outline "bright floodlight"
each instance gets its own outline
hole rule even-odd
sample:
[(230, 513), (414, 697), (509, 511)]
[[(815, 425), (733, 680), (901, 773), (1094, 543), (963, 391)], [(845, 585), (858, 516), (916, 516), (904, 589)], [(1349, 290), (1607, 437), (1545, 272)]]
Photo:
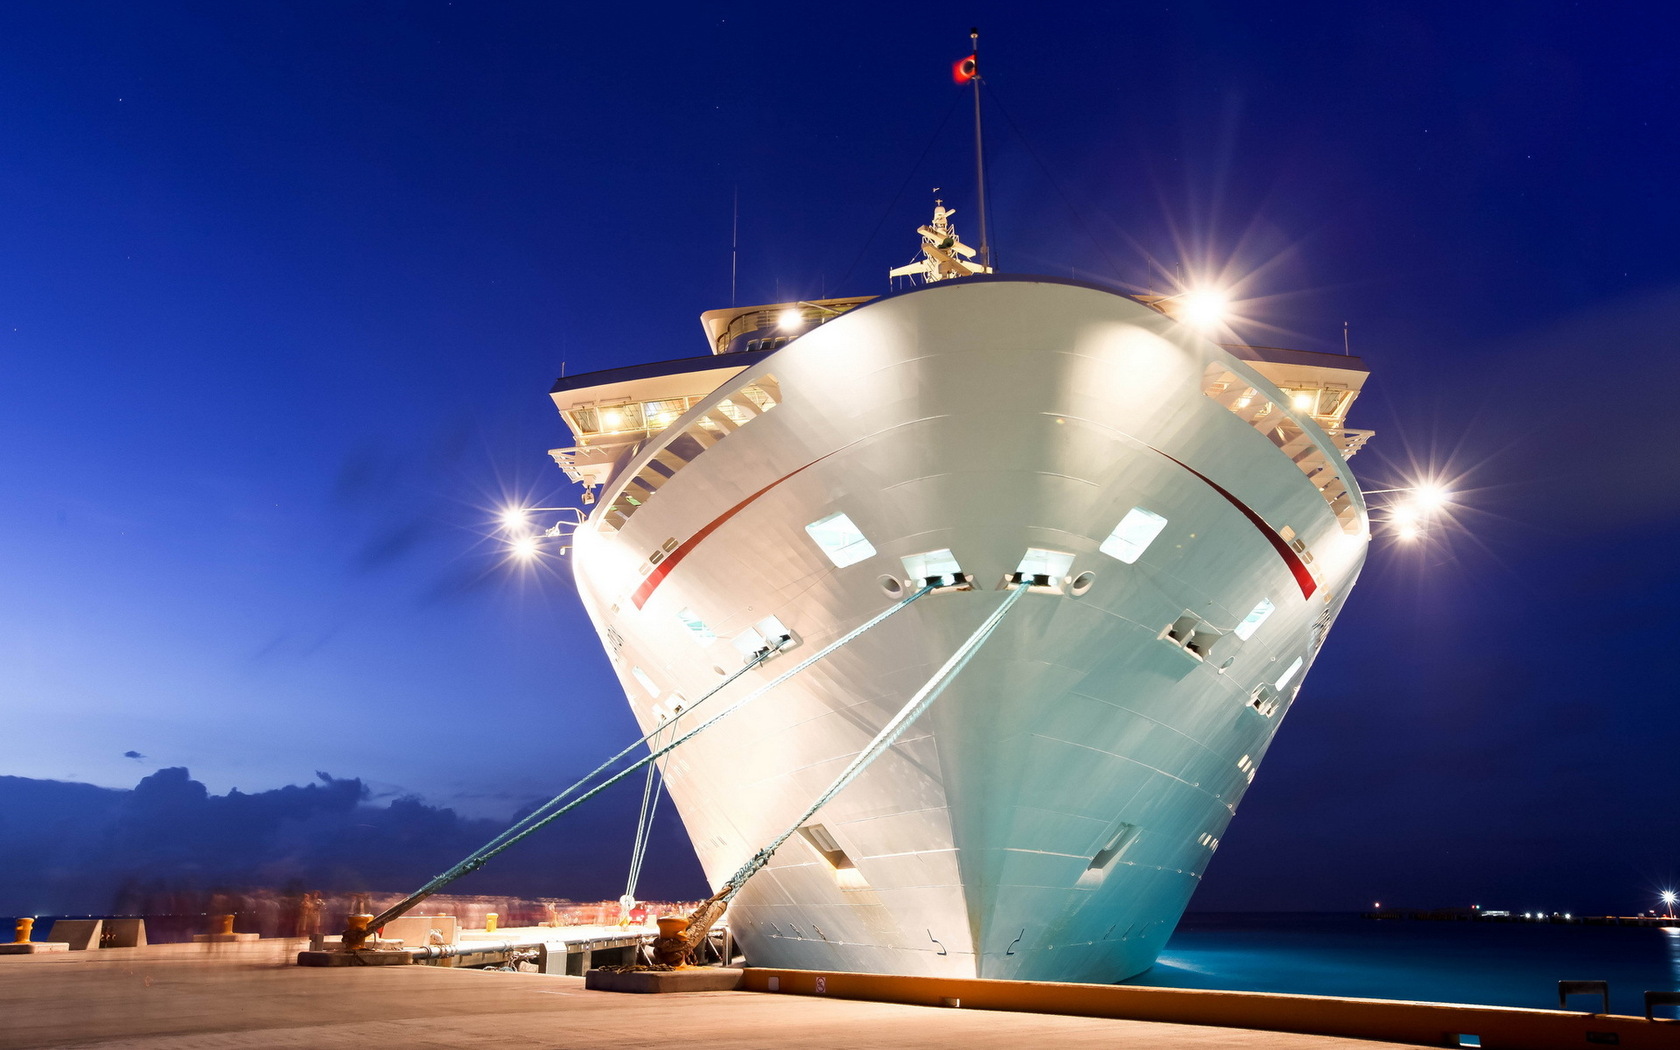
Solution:
[(1419, 514), (1418, 508), (1409, 503), (1399, 503), (1392, 506), (1389, 512), (1392, 520), (1401, 525), (1410, 525), (1418, 520)]
[(1437, 509), (1446, 504), (1451, 498), (1451, 493), (1442, 485), (1432, 482), (1416, 486), (1413, 490), (1413, 496), (1424, 509), (1429, 510)]
[(1315, 407), (1316, 398), (1312, 393), (1306, 392), (1300, 392), (1292, 396), (1292, 404), (1295, 409), (1301, 411), (1309, 411)]
[(1398, 535), (1401, 540), (1407, 542), (1412, 542), (1418, 539), (1422, 535), (1421, 531), (1416, 525), (1406, 524), (1400, 527)]
[(511, 544), (511, 550), (514, 556), (522, 560), (530, 560), (535, 558), (539, 552), (540, 547), (537, 538), (533, 536), (526, 536), (518, 539)]
[(1662, 891), (1660, 896), (1664, 904), (1671, 906), (1675, 904), (1677, 900), (1677, 895), (1675, 891)]
[(1222, 324), (1225, 318), (1228, 302), (1226, 295), (1216, 290), (1204, 289), (1184, 293), (1177, 312), (1179, 319), (1197, 328), (1212, 329)]
[(796, 330), (804, 325), (804, 317), (802, 311), (796, 308), (788, 308), (780, 314), (778, 323), (780, 328), (785, 331)]
[(510, 529), (525, 527), (529, 521), (527, 512), (523, 507), (513, 506), (504, 510), (501, 515), (501, 521), (503, 526)]

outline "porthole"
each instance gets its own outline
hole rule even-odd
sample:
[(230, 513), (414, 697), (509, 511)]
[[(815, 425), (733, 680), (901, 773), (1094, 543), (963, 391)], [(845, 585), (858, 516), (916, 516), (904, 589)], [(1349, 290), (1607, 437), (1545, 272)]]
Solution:
[(897, 598), (902, 596), (904, 589), (902, 582), (894, 576), (888, 575), (883, 575), (877, 580), (882, 589), (889, 597)]
[(1074, 578), (1070, 585), (1070, 595), (1077, 597), (1082, 596), (1088, 592), (1094, 584), (1095, 576), (1092, 571), (1085, 571)]

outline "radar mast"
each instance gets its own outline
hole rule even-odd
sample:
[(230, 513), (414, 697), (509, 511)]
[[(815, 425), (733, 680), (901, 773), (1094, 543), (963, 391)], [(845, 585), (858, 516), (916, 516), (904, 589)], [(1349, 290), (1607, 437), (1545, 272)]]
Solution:
[(944, 207), (942, 199), (936, 198), (932, 221), (917, 229), (922, 239), (921, 246), (922, 258), (889, 271), (889, 277), (919, 277), (925, 283), (991, 272), (989, 267), (971, 261), (977, 254), (976, 250), (961, 241), (950, 219), (957, 209)]

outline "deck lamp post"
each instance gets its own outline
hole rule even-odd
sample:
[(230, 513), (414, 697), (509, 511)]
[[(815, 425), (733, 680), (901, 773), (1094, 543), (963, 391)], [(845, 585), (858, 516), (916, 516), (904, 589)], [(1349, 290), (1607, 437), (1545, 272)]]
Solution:
[[(499, 519), (502, 530), (508, 534), (509, 553), (518, 560), (529, 562), (542, 553), (544, 539), (558, 539), (569, 541), (571, 534), (585, 519), (584, 510), (574, 507), (525, 507), (514, 505), (503, 510)], [(530, 516), (540, 512), (551, 512), (569, 516), (560, 518), (553, 524), (539, 533), (530, 531), (533, 527)], [(569, 542), (558, 548), (558, 553), (564, 555), (569, 549)]]
[(1388, 497), (1373, 505), (1372, 509), (1383, 513), (1386, 524), (1393, 526), (1398, 538), (1405, 542), (1412, 542), (1424, 536), (1426, 526), (1446, 507), (1452, 503), (1453, 494), (1438, 482), (1423, 482), (1415, 485), (1385, 489), (1366, 490), (1362, 493), (1367, 497), (1379, 496)]

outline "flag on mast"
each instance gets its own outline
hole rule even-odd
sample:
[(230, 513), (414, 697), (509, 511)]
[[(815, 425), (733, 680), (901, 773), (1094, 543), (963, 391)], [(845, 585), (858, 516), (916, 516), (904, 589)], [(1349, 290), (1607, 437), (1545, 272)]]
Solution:
[(966, 83), (977, 76), (977, 57), (974, 53), (953, 63), (952, 71), (954, 83), (961, 85)]

